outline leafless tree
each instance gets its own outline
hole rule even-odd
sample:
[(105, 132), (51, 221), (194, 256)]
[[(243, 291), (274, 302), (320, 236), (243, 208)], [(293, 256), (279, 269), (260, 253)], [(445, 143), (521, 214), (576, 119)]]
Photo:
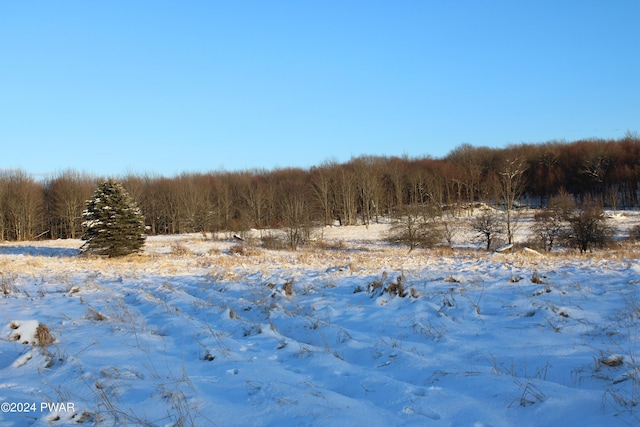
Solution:
[(335, 208), (334, 203), (335, 197), (333, 194), (333, 190), (334, 184), (332, 180), (332, 170), (336, 167), (335, 163), (326, 162), (319, 167), (311, 169), (311, 179), (314, 196), (320, 209), (324, 225), (329, 225), (333, 223), (334, 219), (334, 212)]
[(243, 177), (242, 187), (238, 189), (239, 193), (242, 199), (245, 210), (246, 216), (249, 222), (249, 226), (259, 230), (265, 228), (266, 224), (266, 217), (268, 208), (267, 201), (268, 174), (264, 171), (256, 171), (250, 172), (246, 172)]
[(382, 159), (371, 156), (364, 156), (352, 160), (351, 164), (353, 165), (355, 173), (357, 185), (359, 205), (359, 209), (362, 217), (362, 223), (366, 225), (370, 224), (371, 220), (375, 218), (375, 222), (379, 222), (379, 208), (382, 199), (381, 195), (382, 189)]
[(338, 213), (338, 219), (341, 225), (353, 225), (357, 224), (357, 193), (356, 176), (352, 169), (346, 165), (344, 165), (337, 169), (335, 179), (336, 184), (335, 189), (336, 202)]
[(612, 227), (607, 223), (604, 211), (600, 205), (592, 201), (588, 201), (578, 208), (576, 212), (569, 217), (569, 233), (567, 237), (568, 243), (579, 249), (581, 253), (586, 252), (594, 247), (603, 247), (611, 241), (614, 231)]
[(479, 158), (480, 149), (474, 147), (466, 143), (457, 147), (447, 156), (447, 160), (452, 162), (458, 166), (462, 173), (457, 180), (460, 191), (464, 191), (466, 195), (466, 199), (470, 206), (469, 214), (473, 214), (473, 208), (476, 195), (479, 191), (481, 178), (483, 172), (483, 168)]
[(496, 211), (489, 207), (484, 207), (481, 212), (471, 219), (471, 229), (476, 232), (479, 239), (485, 243), (486, 250), (489, 251), (496, 242), (504, 233), (504, 221)]
[(7, 228), (6, 221), (7, 223), (6, 212), (6, 208), (4, 200), (6, 200), (7, 188), (7, 183), (3, 172), (0, 172), (0, 240), (8, 240), (7, 232)]
[(82, 220), (81, 217), (87, 200), (92, 196), (95, 183), (95, 179), (86, 174), (71, 170), (67, 170), (58, 174), (44, 183), (44, 191), (47, 208), (47, 222), (50, 232), (51, 238), (79, 238), (82, 232), (81, 225)]
[(405, 207), (399, 212), (393, 225), (390, 230), (389, 238), (391, 241), (409, 245), (411, 251), (418, 246), (426, 248), (431, 247), (442, 242), (444, 234), (444, 230), (441, 224), (438, 220), (437, 210), (432, 206), (413, 203)]
[(406, 158), (391, 158), (386, 163), (384, 174), (386, 183), (387, 203), (387, 211), (392, 214), (395, 212), (398, 213), (402, 210), (405, 203), (405, 184), (409, 160)]
[(310, 233), (311, 223), (310, 218), (309, 191), (308, 184), (299, 179), (300, 171), (296, 170), (292, 170), (282, 177), (278, 184), (278, 196), (282, 218), (282, 224), (287, 234), (287, 242), (290, 248), (295, 250), (300, 245), (308, 241)]
[(534, 224), (532, 230), (535, 239), (539, 241), (546, 251), (551, 251), (555, 244), (565, 237), (568, 231), (569, 219), (575, 209), (575, 202), (564, 190), (550, 199), (545, 209), (539, 212), (534, 215)]
[(232, 174), (224, 174), (215, 176), (213, 187), (214, 197), (217, 215), (218, 219), (217, 223), (219, 229), (231, 230), (236, 228), (233, 223), (236, 211), (234, 207), (233, 186), (234, 186)]
[(506, 158), (503, 162), (501, 167), (498, 171), (501, 198), (505, 209), (505, 215), (507, 243), (513, 243), (513, 236), (518, 224), (519, 217), (515, 211), (517, 203), (525, 188), (524, 174), (527, 168), (526, 160), (516, 157), (514, 159)]
[(11, 240), (28, 240), (37, 236), (39, 228), (43, 205), (43, 195), (41, 186), (22, 170), (12, 170), (4, 172), (0, 176), (1, 186), (4, 187), (4, 198), (2, 201), (2, 211), (5, 215), (6, 233), (6, 237)]

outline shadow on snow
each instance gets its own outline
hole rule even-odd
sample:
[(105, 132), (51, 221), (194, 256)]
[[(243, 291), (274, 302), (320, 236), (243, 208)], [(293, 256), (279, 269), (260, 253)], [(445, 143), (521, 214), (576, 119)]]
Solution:
[(64, 258), (65, 257), (72, 257), (77, 255), (81, 252), (80, 249), (72, 248), (50, 247), (22, 246), (8, 246), (0, 245), (0, 255), (24, 255), (33, 256), (56, 257)]

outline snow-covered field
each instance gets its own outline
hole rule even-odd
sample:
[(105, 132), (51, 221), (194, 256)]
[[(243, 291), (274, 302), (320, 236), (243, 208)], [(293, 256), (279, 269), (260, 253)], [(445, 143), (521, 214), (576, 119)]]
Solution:
[[(527, 250), (499, 254), (467, 250), (446, 251), (399, 248), (380, 242), (385, 226), (328, 228), (318, 235), (326, 244), (291, 252), (266, 250), (249, 244), (242, 255), (232, 239), (205, 239), (197, 235), (148, 238), (145, 255), (112, 260), (75, 257), (80, 240), (0, 244), (0, 426), (127, 425), (194, 426), (405, 425), (420, 426), (620, 426), (640, 424), (640, 293), (640, 262), (631, 251), (614, 255), (539, 255)], [(405, 297), (382, 290), (397, 288), (401, 283)], [(627, 224), (629, 216), (616, 219)]]

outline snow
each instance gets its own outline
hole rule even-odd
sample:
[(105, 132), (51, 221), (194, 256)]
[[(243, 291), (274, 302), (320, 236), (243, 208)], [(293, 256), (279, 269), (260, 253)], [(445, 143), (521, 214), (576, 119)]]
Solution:
[(23, 321), (21, 320), (19, 321), (13, 321), (10, 323), (10, 327), (12, 330), (8, 338), (9, 340), (13, 340), (18, 341), (24, 344), (37, 344), (36, 333), (39, 323), (37, 320), (27, 320)]
[[(124, 425), (269, 426), (403, 425), (410, 426), (593, 426), (638, 425), (640, 394), (638, 332), (640, 328), (640, 261), (632, 254), (552, 255), (521, 249), (498, 253), (459, 249), (452, 252), (398, 247), (382, 242), (388, 224), (365, 227), (328, 227), (315, 234), (325, 245), (291, 251), (272, 251), (253, 246), (243, 256), (229, 250), (240, 243), (229, 236), (180, 235), (148, 238), (144, 255), (108, 260), (75, 256), (83, 242), (74, 240), (13, 243), (0, 246), (0, 426)], [(46, 325), (56, 341), (40, 346), (35, 338), (38, 325)], [(381, 290), (402, 282), (408, 294), (403, 298)], [(614, 216), (622, 223), (638, 219), (630, 213)], [(374, 281), (383, 286), (370, 293)]]

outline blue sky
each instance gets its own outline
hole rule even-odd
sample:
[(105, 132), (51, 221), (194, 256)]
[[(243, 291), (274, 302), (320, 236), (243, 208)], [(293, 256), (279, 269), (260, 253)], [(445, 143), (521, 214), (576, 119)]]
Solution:
[(185, 172), (314, 166), (328, 160), (345, 161), (358, 155), (423, 156), (442, 157), (461, 143), (497, 147), (524, 142), (622, 137), (627, 131), (640, 132), (640, 1), (527, 1), (347, 1), (63, 1), (1, 1), (0, 10), (0, 168), (20, 168), (34, 175), (51, 174), (69, 168), (100, 175), (151, 173), (169, 176)]

